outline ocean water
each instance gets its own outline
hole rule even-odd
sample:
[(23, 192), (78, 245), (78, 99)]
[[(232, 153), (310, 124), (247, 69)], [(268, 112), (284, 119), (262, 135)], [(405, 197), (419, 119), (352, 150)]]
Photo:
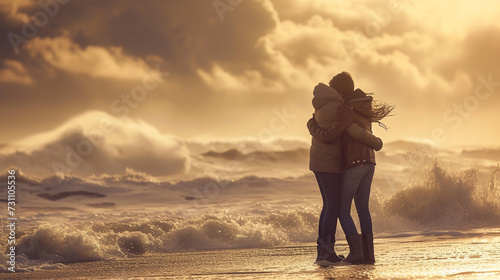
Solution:
[[(16, 275), (28, 275), (32, 279), (42, 279), (48, 274), (62, 278), (77, 274), (83, 280), (91, 267), (94, 274), (87, 278), (117, 279), (132, 276), (214, 279), (227, 278), (277, 278), (288, 279), (361, 278), (386, 279), (455, 277), (465, 279), (499, 276), (500, 189), (497, 182), (500, 153), (496, 147), (439, 149), (427, 144), (405, 141), (389, 142), (377, 156), (377, 165), (370, 202), (379, 262), (374, 266), (322, 268), (313, 265), (318, 216), (321, 209), (321, 198), (314, 176), (308, 169), (308, 142), (300, 139), (281, 139), (265, 142), (246, 140), (195, 142), (163, 137), (142, 122), (118, 126), (135, 139), (146, 139), (149, 145), (117, 141), (120, 134), (104, 138), (80, 161), (65, 148), (78, 146), (80, 137), (91, 138), (82, 130), (64, 130), (35, 147), (28, 148), (3, 146), (0, 150), (1, 181), (7, 182), (7, 170), (16, 170)], [(64, 161), (69, 158), (76, 166), (64, 175), (54, 173), (51, 163)], [(339, 250), (346, 255), (347, 247), (339, 225), (337, 235)], [(7, 253), (8, 228), (2, 227), (0, 245)], [(0, 271), (7, 272), (7, 254), (0, 254)], [(2, 205), (6, 206), (6, 185), (2, 183)], [(7, 211), (2, 211), (0, 218), (7, 221)]]

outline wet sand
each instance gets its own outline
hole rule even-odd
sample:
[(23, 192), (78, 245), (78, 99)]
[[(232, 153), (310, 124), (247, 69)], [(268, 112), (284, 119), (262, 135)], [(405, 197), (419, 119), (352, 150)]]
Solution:
[[(487, 235), (480, 234), (459, 236), (417, 236), (377, 239), (375, 243), (377, 263), (373, 265), (342, 265), (326, 268), (319, 267), (313, 264), (315, 253), (315, 244), (266, 248), (221, 250), (189, 252), (142, 256), (124, 259), (68, 264), (59, 269), (42, 269), (31, 272), (22, 272), (0, 274), (2, 279), (306, 279), (310, 280), (319, 279), (500, 279), (500, 235), (491, 233)], [(342, 239), (336, 248), (339, 254), (347, 254), (347, 244)]]

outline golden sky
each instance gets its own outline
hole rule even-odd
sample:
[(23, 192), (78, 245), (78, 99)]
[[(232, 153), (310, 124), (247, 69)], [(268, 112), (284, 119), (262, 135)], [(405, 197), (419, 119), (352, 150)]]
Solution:
[(288, 137), (309, 139), (305, 124), (313, 111), (311, 104), (312, 90), (318, 82), (326, 82), (339, 71), (352, 73), (356, 87), (375, 94), (375, 98), (395, 104), (397, 115), (385, 120), (389, 132), (377, 128), (373, 131), (387, 142), (402, 139), (421, 139), (441, 145), (497, 145), (499, 141), (500, 69), (500, 2), (496, 1), (297, 0), (139, 1), (48, 1), (49, 5), (43, 7), (36, 1), (2, 1), (0, 5), (0, 135), (0, 143), (15, 143), (35, 134), (59, 129), (69, 120), (90, 112), (104, 113), (116, 117), (129, 117), (149, 124), (161, 133), (187, 139), (205, 139)]

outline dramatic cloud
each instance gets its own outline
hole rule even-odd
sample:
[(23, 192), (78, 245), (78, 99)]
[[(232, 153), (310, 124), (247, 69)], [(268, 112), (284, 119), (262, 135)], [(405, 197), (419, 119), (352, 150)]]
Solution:
[[(500, 15), (498, 2), (443, 1), (383, 0), (345, 1), (315, 0), (247, 0), (240, 3), (224, 1), (231, 9), (217, 10), (211, 2), (191, 0), (181, 1), (94, 1), (72, 1), (58, 7), (57, 13), (37, 28), (35, 36), (19, 46), (19, 53), (15, 52), (7, 37), (10, 31), (22, 36), (24, 26), (46, 10), (36, 1), (24, 1), (15, 6), (5, 3), (1, 4), (0, 30), (4, 39), (0, 43), (0, 84), (2, 88), (0, 112), (11, 115), (15, 110), (21, 117), (0, 124), (0, 130), (9, 132), (1, 135), (0, 142), (8, 142), (56, 127), (72, 116), (94, 109), (116, 115), (112, 105), (118, 99), (124, 103), (151, 68), (172, 74), (147, 93), (148, 98), (137, 106), (128, 106), (128, 113), (145, 121), (163, 132), (185, 138), (198, 137), (204, 138), (293, 136), (309, 139), (304, 124), (311, 114), (311, 90), (319, 82), (327, 82), (334, 74), (345, 70), (351, 72), (357, 86), (376, 94), (376, 98), (397, 104), (397, 116), (383, 120), (391, 128), (389, 132), (374, 130), (387, 141), (405, 138), (426, 138), (432, 140), (436, 130), (445, 132), (447, 140), (440, 144), (451, 145), (498, 143), (499, 133), (479, 143), (473, 135), (485, 131), (483, 118), (488, 118), (491, 125), (500, 125), (498, 118), (494, 117), (500, 100), (498, 96), (500, 72), (497, 68), (500, 27), (496, 20)], [(279, 129), (271, 130), (273, 119), (281, 115), (287, 115)], [(475, 97), (478, 86), (483, 94), (487, 99)]]
[(58, 37), (53, 39), (47, 38), (42, 39), (38, 38), (34, 38), (27, 44), (26, 49), (33, 58), (40, 58), (43, 63), (71, 73), (84, 74), (96, 77), (139, 80), (148, 75), (147, 65), (140, 59), (133, 58), (126, 55), (121, 47), (111, 47), (107, 48), (91, 46), (82, 49), (68, 38), (64, 37)]
[(13, 60), (4, 60), (5, 69), (0, 69), (0, 82), (11, 83), (30, 84), (34, 81), (29, 75), (24, 65), (17, 61)]

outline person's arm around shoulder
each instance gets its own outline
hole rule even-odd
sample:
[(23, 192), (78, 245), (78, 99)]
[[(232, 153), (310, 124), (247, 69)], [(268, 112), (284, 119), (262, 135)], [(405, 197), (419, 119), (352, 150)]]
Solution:
[(356, 123), (354, 121), (353, 113), (347, 105), (343, 105), (338, 108), (337, 119), (339, 120), (327, 129), (323, 129), (317, 125), (314, 116), (309, 120), (307, 124), (310, 134), (317, 140), (326, 144), (331, 144), (338, 140), (344, 131), (354, 139), (372, 148), (377, 151), (381, 150), (383, 146), (382, 140), (364, 129)]
[(347, 106), (342, 105), (338, 108), (337, 117), (337, 121), (331, 126), (327, 129), (322, 129), (316, 122), (314, 118), (314, 113), (312, 118), (308, 121), (307, 126), (311, 135), (312, 135), (314, 139), (326, 144), (330, 144), (336, 142), (345, 130), (353, 123), (354, 119)]
[[(371, 132), (364, 129), (358, 124), (356, 122), (352, 122), (352, 124), (346, 129), (346, 133), (355, 140), (372, 148), (376, 151), (378, 151), (382, 149), (383, 144), (382, 140), (371, 133)], [(346, 105), (345, 107), (349, 114), (354, 118), (353, 113), (353, 111)]]
[(349, 136), (358, 141), (372, 148), (376, 151), (377, 151), (381, 150), (383, 146), (383, 142), (382, 140), (371, 133), (367, 131), (357, 124), (358, 123), (353, 122), (346, 130), (346, 132)]

